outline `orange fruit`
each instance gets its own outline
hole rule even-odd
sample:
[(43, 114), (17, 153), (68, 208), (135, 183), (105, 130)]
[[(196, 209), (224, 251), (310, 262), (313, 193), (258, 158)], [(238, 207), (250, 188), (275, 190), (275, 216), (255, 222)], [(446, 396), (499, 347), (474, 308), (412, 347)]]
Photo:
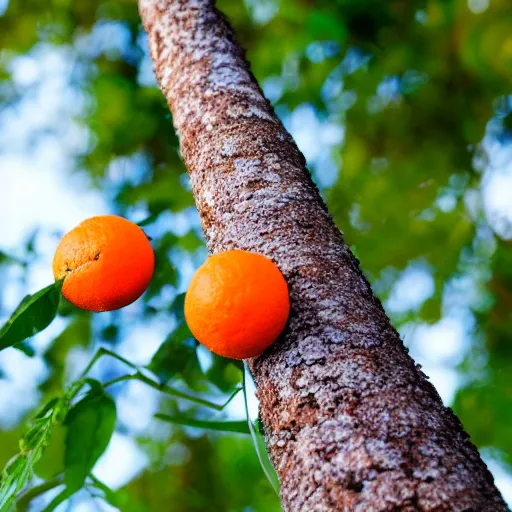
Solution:
[(97, 312), (114, 310), (126, 306), (140, 297), (147, 287), (152, 277), (154, 269), (154, 253), (149, 241), (144, 232), (139, 226), (121, 217), (113, 215), (106, 215), (89, 218), (67, 233), (60, 242), (55, 253), (52, 266), (55, 280), (64, 279), (62, 293), (73, 304), (83, 309)]
[(286, 281), (276, 265), (269, 259), (259, 254), (237, 250), (232, 250), (211, 256), (194, 274), (185, 297), (185, 316), (189, 327), (196, 339), (217, 355), (235, 359), (244, 359), (260, 355), (269, 346), (274, 342), (285, 327), (290, 309), (289, 294)]

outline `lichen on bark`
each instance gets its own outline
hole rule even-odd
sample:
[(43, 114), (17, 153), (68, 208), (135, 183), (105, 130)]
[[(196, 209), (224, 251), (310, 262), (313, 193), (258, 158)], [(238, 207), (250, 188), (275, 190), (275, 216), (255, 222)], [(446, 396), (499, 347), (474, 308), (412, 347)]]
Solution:
[(482, 511), (497, 512), (507, 510), (489, 472), (452, 410), (444, 407), (437, 392), (407, 352), (329, 214), (307, 170), (303, 156), (264, 97), (227, 20), (215, 8), (212, 0), (139, 0), (140, 9), (158, 82), (169, 103), (210, 253), (236, 248), (261, 253), (275, 260), (289, 282), (292, 310), (287, 328), (279, 340), (260, 357), (249, 362), (257, 387), (269, 453), (280, 479), (282, 507), (287, 511)]

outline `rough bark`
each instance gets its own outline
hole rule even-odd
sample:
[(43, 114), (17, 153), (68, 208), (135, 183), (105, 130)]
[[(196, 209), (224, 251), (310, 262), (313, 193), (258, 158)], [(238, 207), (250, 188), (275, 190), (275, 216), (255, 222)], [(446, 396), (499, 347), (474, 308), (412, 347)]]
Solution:
[(269, 452), (280, 479), (282, 507), (287, 511), (507, 511), (490, 473), (453, 412), (444, 407), (437, 392), (409, 356), (334, 223), (308, 173), (303, 156), (263, 96), (226, 19), (215, 9), (212, 0), (139, 0), (139, 5), (158, 81), (171, 109), (210, 252), (215, 253), (235, 248), (266, 254), (278, 264), (290, 286), (292, 309), (288, 327), (276, 344), (249, 364), (256, 381)]

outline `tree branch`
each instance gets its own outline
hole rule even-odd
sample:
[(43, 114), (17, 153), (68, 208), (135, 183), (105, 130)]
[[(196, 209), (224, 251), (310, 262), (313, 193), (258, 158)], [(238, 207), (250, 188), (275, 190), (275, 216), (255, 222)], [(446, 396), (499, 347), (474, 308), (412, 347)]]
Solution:
[(215, 253), (235, 248), (256, 252), (274, 259), (286, 277), (291, 291), (292, 311), (288, 326), (280, 340), (260, 357), (249, 362), (257, 386), (269, 453), (281, 481), (281, 500), (285, 511), (382, 511), (399, 510), (502, 511), (507, 509), (486, 467), (455, 415), (442, 404), (438, 394), (409, 356), (329, 214), (306, 169), (304, 158), (263, 96), (226, 19), (215, 9), (211, 0), (140, 0), (139, 5), (158, 81), (171, 109), (210, 252)]

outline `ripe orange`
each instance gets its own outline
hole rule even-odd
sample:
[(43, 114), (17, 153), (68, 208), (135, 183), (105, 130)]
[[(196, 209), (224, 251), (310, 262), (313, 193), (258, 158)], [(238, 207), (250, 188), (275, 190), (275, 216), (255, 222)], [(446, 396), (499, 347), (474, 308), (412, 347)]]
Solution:
[(222, 356), (235, 359), (244, 359), (260, 355), (266, 348), (274, 342), (285, 327), (290, 309), (289, 294), (286, 281), (276, 265), (270, 259), (258, 254), (237, 250), (233, 250), (210, 256), (193, 277), (185, 297), (185, 317), (190, 329), (198, 341), (214, 352)]
[(64, 278), (62, 293), (70, 302), (83, 309), (97, 312), (114, 310), (126, 306), (140, 297), (147, 287), (152, 277), (154, 269), (154, 252), (143, 230), (135, 224), (121, 217), (110, 215), (92, 217), (84, 221), (65, 235), (58, 245), (53, 261), (53, 272), (56, 280)]

